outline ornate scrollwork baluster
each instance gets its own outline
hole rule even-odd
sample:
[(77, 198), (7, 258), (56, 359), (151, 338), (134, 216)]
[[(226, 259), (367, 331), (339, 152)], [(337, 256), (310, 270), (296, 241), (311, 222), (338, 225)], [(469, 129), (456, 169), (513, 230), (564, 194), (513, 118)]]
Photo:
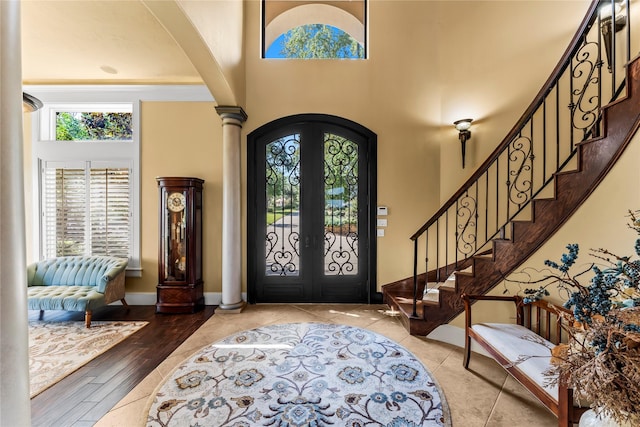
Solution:
[(571, 110), (572, 121), (572, 125), (576, 130), (581, 130), (583, 134), (582, 139), (590, 133), (591, 129), (597, 122), (599, 116), (600, 100), (599, 88), (600, 80), (600, 74), (603, 62), (600, 58), (598, 43), (585, 41), (574, 57), (575, 61), (570, 74), (573, 84), (573, 89), (571, 95), (571, 102), (569, 106)]
[(509, 184), (508, 195), (510, 201), (520, 207), (529, 200), (533, 184), (532, 169), (534, 157), (532, 149), (533, 145), (530, 138), (521, 135), (512, 141), (509, 153)]
[(456, 247), (458, 252), (466, 258), (475, 251), (476, 237), (475, 229), (477, 217), (477, 201), (467, 193), (458, 200), (458, 207), (456, 213), (458, 219), (456, 223)]

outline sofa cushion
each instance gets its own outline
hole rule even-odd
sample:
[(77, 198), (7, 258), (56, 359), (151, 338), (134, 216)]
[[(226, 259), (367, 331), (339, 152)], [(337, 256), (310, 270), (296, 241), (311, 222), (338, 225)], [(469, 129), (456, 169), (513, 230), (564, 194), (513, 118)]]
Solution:
[(127, 264), (127, 260), (106, 256), (69, 256), (65, 257), (60, 257), (44, 260), (31, 265), (28, 269), (28, 286), (96, 286), (98, 291), (103, 292), (109, 280), (112, 280), (115, 276), (126, 268)]
[(105, 294), (96, 291), (96, 287), (90, 286), (32, 286), (28, 288), (28, 309), (33, 310), (52, 310), (83, 311), (92, 310), (105, 304)]
[(553, 344), (530, 330), (520, 325), (514, 324), (490, 323), (482, 323), (471, 326), (473, 330), (506, 358), (510, 361), (514, 362), (514, 366), (537, 384), (557, 401), (558, 397), (558, 385), (548, 386), (549, 377), (543, 374), (550, 367), (551, 351)]

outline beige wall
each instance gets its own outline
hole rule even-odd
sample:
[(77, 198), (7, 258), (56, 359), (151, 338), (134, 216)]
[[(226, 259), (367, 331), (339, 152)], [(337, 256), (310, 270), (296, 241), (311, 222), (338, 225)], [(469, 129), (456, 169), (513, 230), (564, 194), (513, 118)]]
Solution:
[[(490, 154), (512, 128), (541, 88), (567, 47), (584, 16), (591, 1), (460, 1), (440, 2), (438, 30), (441, 35), (437, 58), (441, 91), (441, 132), (438, 136), (442, 147), (441, 153), (440, 198), (444, 203)], [(460, 145), (452, 122), (468, 117), (474, 119), (471, 139), (467, 144), (466, 168), (461, 170)]]
[(155, 292), (158, 276), (158, 192), (156, 176), (189, 176), (204, 179), (203, 231), (204, 235), (203, 258), (203, 276), (205, 292), (221, 291), (221, 194), (222, 166), (220, 157), (222, 140), (221, 121), (214, 109), (214, 104), (205, 102), (143, 102), (141, 109), (141, 259), (143, 273), (141, 278), (127, 278), (126, 284), (127, 292)]

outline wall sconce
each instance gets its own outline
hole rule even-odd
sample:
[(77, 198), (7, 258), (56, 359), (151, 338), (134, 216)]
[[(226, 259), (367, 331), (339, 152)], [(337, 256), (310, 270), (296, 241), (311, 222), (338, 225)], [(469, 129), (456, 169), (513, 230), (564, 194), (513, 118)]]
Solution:
[(462, 119), (454, 122), (454, 126), (459, 132), (459, 140), (461, 141), (462, 163), (462, 167), (464, 170), (465, 166), (466, 142), (471, 137), (471, 133), (469, 129), (473, 120), (474, 119)]
[(604, 2), (599, 10), (600, 22), (600, 28), (603, 40), (609, 73), (612, 72), (613, 63), (612, 62), (612, 51), (615, 47), (613, 44), (613, 40), (614, 34), (625, 28), (627, 22), (626, 15), (621, 13), (622, 11), (622, 2), (619, 0)]
[(41, 108), (42, 108), (43, 104), (39, 99), (33, 96), (23, 92), (23, 112), (31, 113), (36, 111)]

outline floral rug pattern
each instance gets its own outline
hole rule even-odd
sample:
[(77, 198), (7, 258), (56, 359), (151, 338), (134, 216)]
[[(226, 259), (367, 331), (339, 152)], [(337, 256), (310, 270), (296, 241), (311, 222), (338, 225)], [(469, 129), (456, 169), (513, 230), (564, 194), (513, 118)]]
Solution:
[(239, 427), (262, 426), (297, 427), (347, 426), (351, 427), (370, 426), (406, 427), (423, 426), (451, 426), (450, 415), (438, 385), (423, 365), (408, 351), (393, 341), (368, 330), (343, 325), (316, 323), (291, 323), (263, 327), (238, 333), (204, 348), (179, 366), (159, 388), (148, 412), (147, 426), (226, 426)]
[(29, 351), (30, 395), (33, 397), (78, 369), (96, 357), (109, 349), (147, 324), (149, 322), (135, 321), (120, 322), (110, 321), (93, 321), (90, 328), (86, 328), (84, 321), (47, 322), (41, 321), (29, 321)]

